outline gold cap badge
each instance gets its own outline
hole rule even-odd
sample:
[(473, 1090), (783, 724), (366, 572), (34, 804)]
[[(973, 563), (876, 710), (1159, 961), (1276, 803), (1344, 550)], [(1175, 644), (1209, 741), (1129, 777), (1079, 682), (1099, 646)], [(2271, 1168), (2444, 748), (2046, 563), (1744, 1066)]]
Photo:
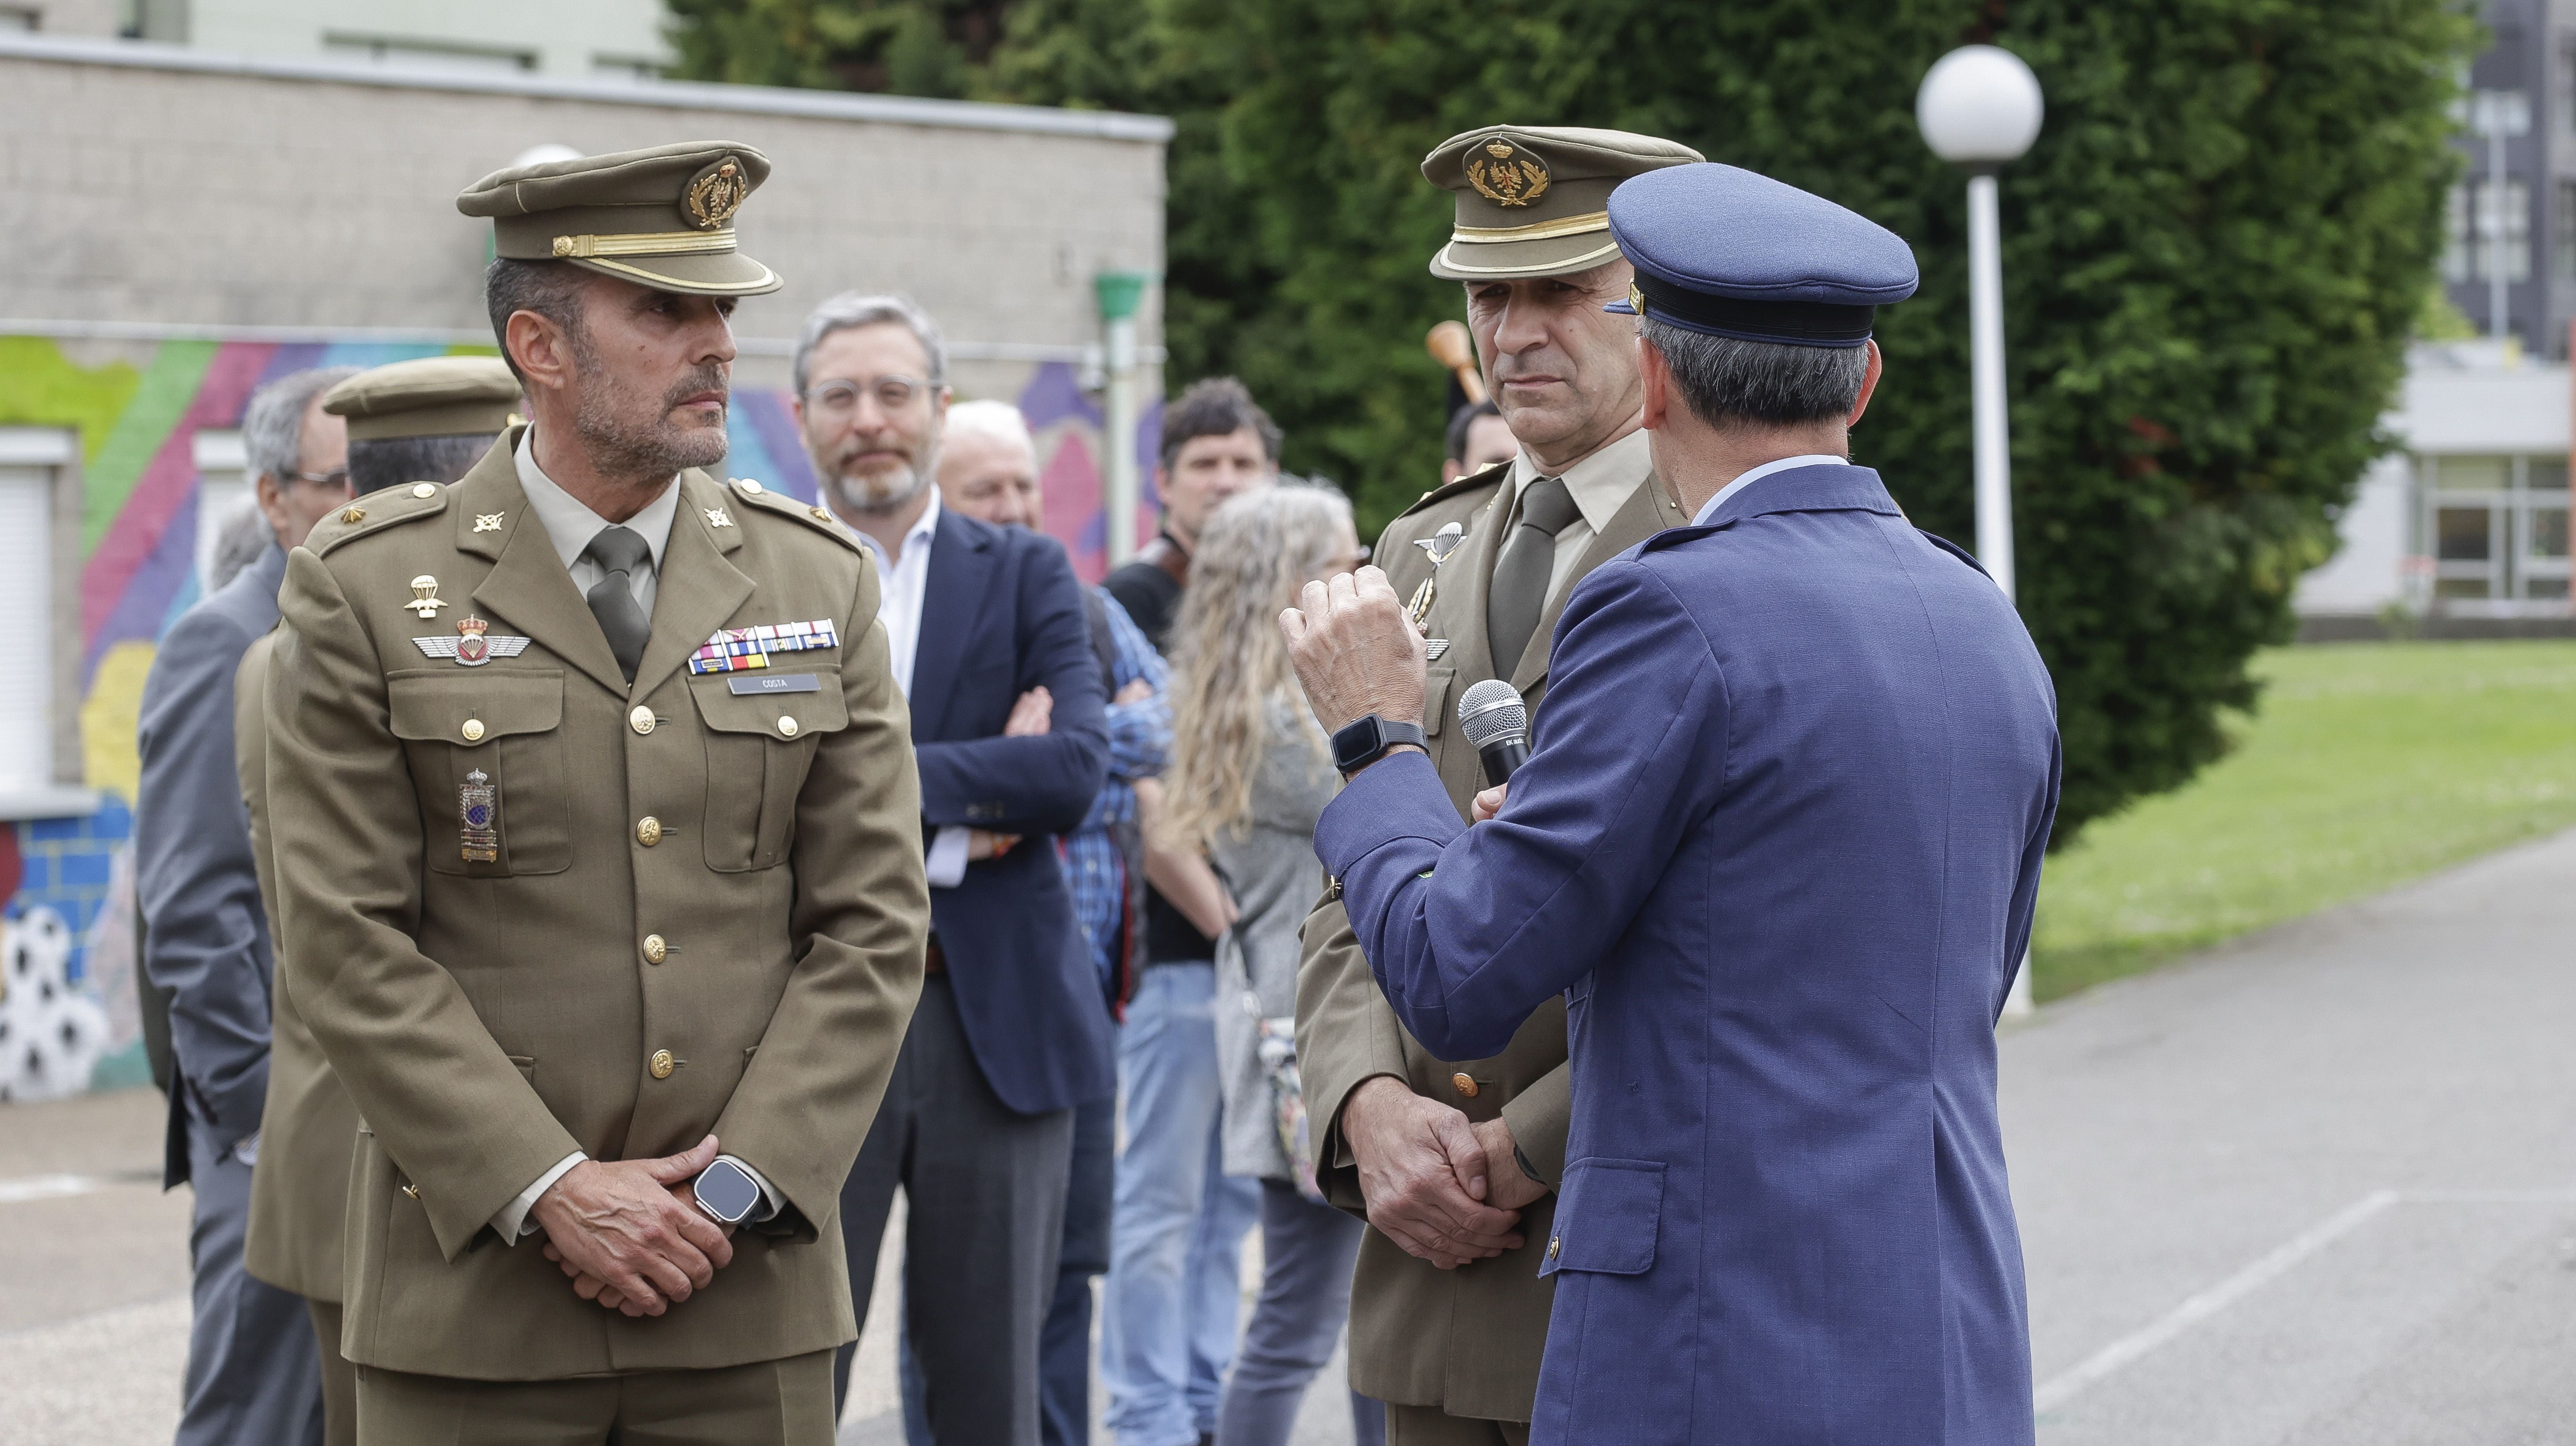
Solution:
[(1482, 157), (1470, 156), (1463, 167), (1467, 180), (1480, 195), (1502, 207), (1520, 207), (1532, 204), (1544, 195), (1552, 182), (1547, 164), (1535, 153), (1521, 150), (1498, 136), (1485, 144)]
[(701, 230), (712, 230), (729, 223), (751, 190), (738, 159), (729, 156), (701, 171), (689, 183), (684, 192), (683, 205), (691, 221)]

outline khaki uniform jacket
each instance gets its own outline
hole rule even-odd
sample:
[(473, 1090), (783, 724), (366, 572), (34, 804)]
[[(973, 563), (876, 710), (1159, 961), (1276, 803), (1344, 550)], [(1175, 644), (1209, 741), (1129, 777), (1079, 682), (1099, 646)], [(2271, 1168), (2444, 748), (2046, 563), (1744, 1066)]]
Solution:
[[(1306, 920), (1297, 1005), (1297, 1054), (1311, 1119), (1324, 1125), (1315, 1140), (1319, 1181), (1334, 1204), (1364, 1215), (1356, 1167), (1337, 1125), (1351, 1090), (1379, 1074), (1403, 1078), (1416, 1093), (1456, 1107), (1476, 1122), (1505, 1117), (1521, 1152), (1546, 1181), (1561, 1179), (1572, 1108), (1564, 1005), (1553, 999), (1524, 1023), (1503, 1055), (1479, 1061), (1439, 1061), (1409, 1035), (1384, 999), (1337, 898), (1328, 896)], [(1537, 1270), (1556, 1202), (1552, 1193), (1522, 1211), (1523, 1248), (1445, 1272), (1413, 1256), (1372, 1228), (1364, 1238), (1355, 1272), (1351, 1308), (1351, 1386), (1366, 1396), (1481, 1419), (1530, 1421), (1554, 1288)], [(1453, 714), (1459, 694), (1476, 682), (1507, 675), (1535, 711), (1545, 691), (1551, 634), (1576, 580), (1656, 532), (1687, 521), (1650, 472), (1582, 556), (1560, 594), (1550, 598), (1524, 654), (1504, 674), (1490, 656), (1486, 625), (1490, 578), (1515, 503), (1506, 463), (1435, 490), (1388, 526), (1372, 556), (1407, 601), (1436, 568), (1416, 542), (1457, 521), (1465, 536), (1438, 573), (1425, 631), (1450, 645), (1429, 667), (1424, 724), (1432, 758), (1462, 818), (1484, 783), (1479, 752), (1459, 735)]]
[[(338, 1304), (343, 1298), (343, 1224), (358, 1113), (285, 988), (274, 987), (271, 1062), (253, 1178), (244, 1267), (255, 1279), (310, 1299)], [(252, 850), (264, 906), (271, 921), (278, 917), (277, 878), (271, 848), (267, 776), (266, 688), (276, 632), (254, 641), (236, 671), (235, 756), (251, 824)], [(276, 966), (281, 985), (285, 972), (282, 961)]]
[[(347, 1204), (344, 1356), (362, 1366), (480, 1379), (538, 1380), (642, 1369), (725, 1367), (819, 1351), (856, 1338), (835, 1205), (879, 1103), (920, 990), (929, 911), (907, 711), (890, 677), (874, 567), (856, 543), (791, 500), (686, 471), (641, 668), (631, 686), (515, 478), (515, 427), (456, 485), (373, 493), (324, 523), (290, 559), (268, 691), (270, 837), (279, 884), (286, 989), (361, 1114)], [(505, 1245), (488, 1222), (568, 1153), (629, 1160), (684, 1150), (711, 1132), (786, 1197), (779, 1219), (735, 1236), (735, 1259), (707, 1289), (658, 1318), (631, 1319), (579, 1299), (533, 1235)], [(765, 671), (692, 676), (686, 661), (717, 629), (829, 619), (838, 647), (773, 654)], [(470, 668), (414, 644), (455, 638), (468, 612), (526, 649)], [(466, 859), (459, 805), (466, 786), (497, 790), (496, 859)], [(416, 616), (415, 580), (431, 580), (447, 607)]]

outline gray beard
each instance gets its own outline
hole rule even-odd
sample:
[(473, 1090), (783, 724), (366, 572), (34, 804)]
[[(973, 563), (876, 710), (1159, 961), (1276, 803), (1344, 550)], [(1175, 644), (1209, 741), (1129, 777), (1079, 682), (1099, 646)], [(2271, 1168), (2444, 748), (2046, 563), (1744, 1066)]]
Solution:
[(894, 512), (908, 505), (920, 496), (936, 474), (938, 449), (934, 441), (888, 492), (872, 493), (866, 483), (845, 473), (827, 473), (827, 484), (843, 511), (873, 514)]

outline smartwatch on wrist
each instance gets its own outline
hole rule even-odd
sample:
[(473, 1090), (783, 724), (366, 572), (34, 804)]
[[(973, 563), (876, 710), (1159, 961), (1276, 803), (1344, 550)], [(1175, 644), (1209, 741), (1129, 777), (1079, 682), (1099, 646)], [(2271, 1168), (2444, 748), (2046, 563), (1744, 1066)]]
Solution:
[(1410, 744), (1428, 751), (1426, 733), (1420, 724), (1390, 721), (1374, 713), (1362, 717), (1336, 731), (1331, 739), (1334, 765), (1345, 779), (1383, 756), (1390, 748), (1399, 744)]
[(699, 1209), (722, 1224), (740, 1226), (760, 1210), (765, 1198), (759, 1184), (741, 1167), (720, 1157), (695, 1179), (693, 1190)]

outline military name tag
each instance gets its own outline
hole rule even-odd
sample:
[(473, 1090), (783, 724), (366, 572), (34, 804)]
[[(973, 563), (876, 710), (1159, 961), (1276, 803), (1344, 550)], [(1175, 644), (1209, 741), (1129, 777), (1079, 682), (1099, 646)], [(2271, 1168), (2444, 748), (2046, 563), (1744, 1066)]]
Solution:
[(461, 856), (467, 862), (497, 862), (497, 790), (485, 773), (478, 769), (469, 773), (465, 782), (460, 786)]
[(729, 691), (736, 695), (815, 692), (819, 690), (819, 680), (816, 674), (760, 674), (728, 678)]

